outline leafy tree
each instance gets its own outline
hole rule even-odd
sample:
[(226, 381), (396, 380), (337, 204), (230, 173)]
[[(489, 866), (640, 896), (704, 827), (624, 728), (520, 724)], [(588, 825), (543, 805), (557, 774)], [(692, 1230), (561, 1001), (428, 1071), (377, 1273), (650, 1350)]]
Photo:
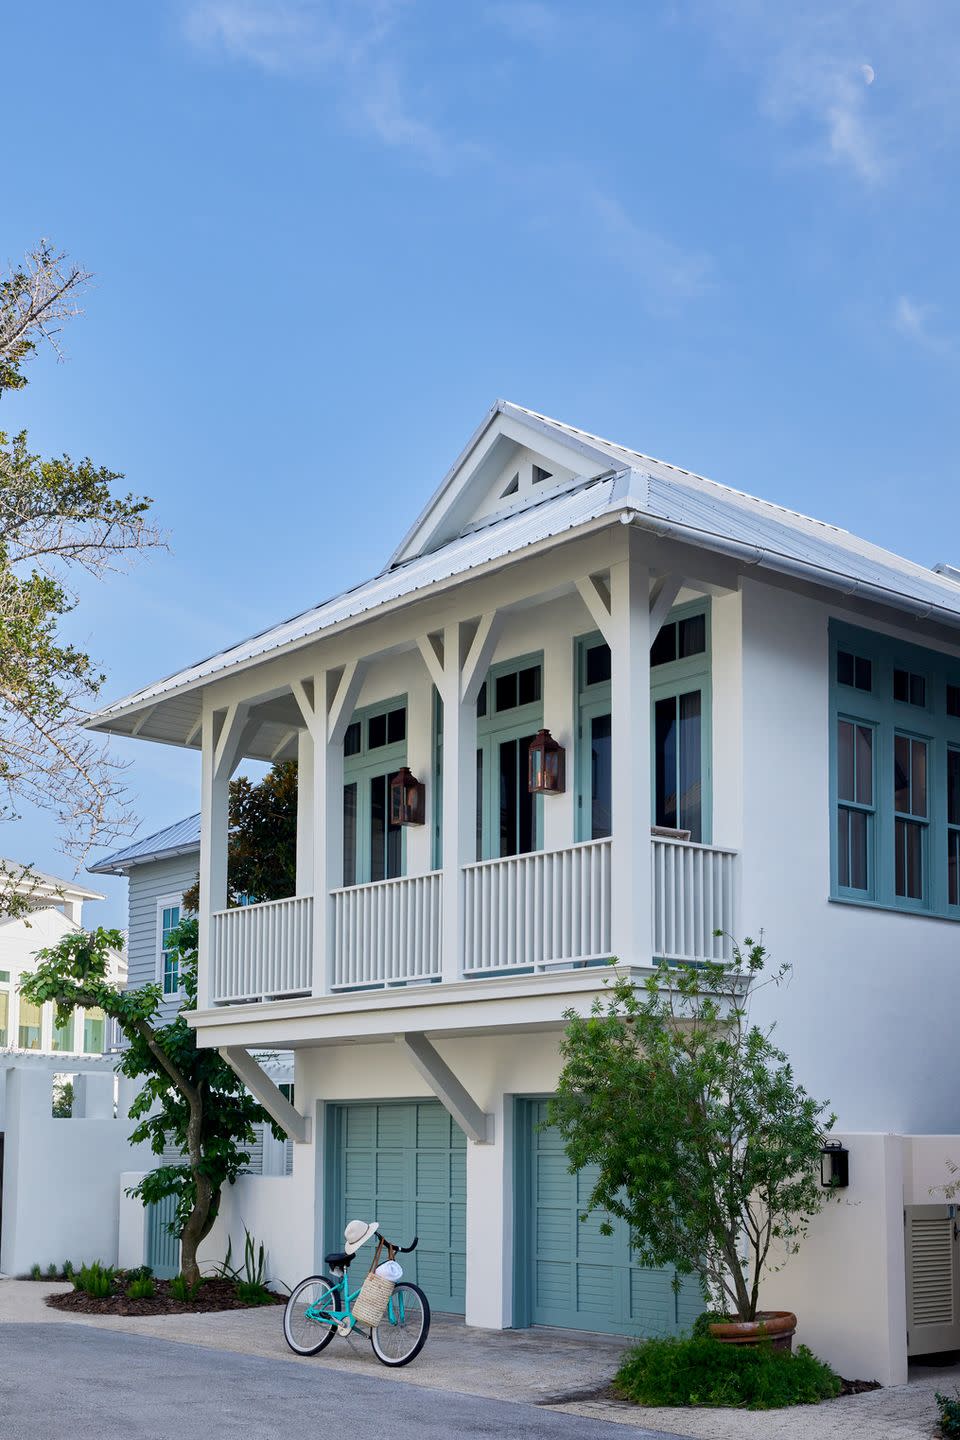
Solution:
[(129, 1113), (137, 1124), (129, 1137), (133, 1143), (148, 1142), (157, 1156), (173, 1143), (184, 1153), (184, 1164), (162, 1165), (146, 1175), (131, 1192), (150, 1204), (175, 1195), (178, 1209), (172, 1229), (180, 1235), (182, 1246), (181, 1270), (189, 1285), (200, 1279), (196, 1250), (216, 1221), (223, 1184), (234, 1181), (248, 1160), (256, 1123), (273, 1124), (216, 1050), (198, 1048), (195, 1033), (187, 1024), (186, 1013), (196, 1007), (197, 922), (186, 920), (173, 937), (179, 951), (179, 974), (187, 997), (173, 1022), (157, 1023), (163, 996), (157, 983), (120, 992), (107, 979), (110, 954), (124, 943), (120, 931), (102, 929), (68, 934), (52, 947), (38, 952), (36, 969), (21, 981), (21, 993), (34, 1003), (55, 1002), (60, 1025), (76, 1007), (98, 1007), (116, 1019), (128, 1043), (122, 1051), (117, 1070), (124, 1075), (143, 1082)]
[[(297, 763), (290, 761), (275, 764), (258, 784), (243, 775), (231, 781), (229, 791), (229, 820), (230, 832), (228, 850), (229, 904), (238, 904), (243, 896), (264, 902), (294, 895), (296, 887)], [(196, 914), (199, 902), (199, 885), (198, 881), (183, 896), (185, 907)]]
[[(66, 455), (46, 460), (31, 450), (25, 430), (11, 434), (0, 427), (0, 818), (15, 818), (21, 803), (52, 810), (64, 828), (64, 847), (80, 861), (92, 845), (123, 829), (127, 818), (118, 768), (102, 743), (80, 729), (86, 708), (104, 681), (89, 654), (62, 639), (59, 625), (76, 604), (75, 582), (82, 574), (98, 578), (123, 567), (132, 553), (161, 542), (157, 532), (145, 520), (150, 500), (115, 490), (123, 475), (85, 460), (75, 461)], [(91, 277), (44, 243), (0, 279), (0, 399), (28, 384), (24, 366), (44, 342), (60, 357), (59, 334), (65, 322), (79, 312), (77, 301)], [(0, 875), (0, 913), (28, 909), (29, 899), (6, 871)]]
[[(562, 1133), (572, 1170), (595, 1164), (600, 1171), (587, 1205), (627, 1221), (640, 1263), (700, 1275), (705, 1291), (739, 1319), (755, 1319), (762, 1276), (774, 1241), (793, 1254), (825, 1197), (819, 1179), (820, 1149), (834, 1118), (797, 1083), (785, 1054), (772, 1044), (771, 1033), (749, 1023), (746, 998), (769, 960), (764, 946), (747, 938), (743, 949), (735, 945), (733, 965), (661, 965), (639, 988), (626, 976), (616, 975), (605, 1003), (598, 999), (586, 1018), (569, 1011), (562, 1045), (563, 1071), (548, 1116)], [(788, 971), (784, 965), (763, 983), (781, 983)]]

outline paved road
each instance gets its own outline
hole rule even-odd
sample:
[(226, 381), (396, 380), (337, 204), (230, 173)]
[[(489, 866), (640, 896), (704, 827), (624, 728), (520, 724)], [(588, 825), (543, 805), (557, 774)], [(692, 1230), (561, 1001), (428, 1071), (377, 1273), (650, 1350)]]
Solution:
[(389, 1437), (408, 1437), (412, 1440), (472, 1440), (476, 1437), (502, 1437), (506, 1440), (624, 1440), (628, 1436), (660, 1440), (661, 1432), (593, 1421), (522, 1404), (427, 1389), (317, 1368), (74, 1325), (9, 1324), (0, 1333), (0, 1440), (221, 1440), (301, 1440), (314, 1434), (350, 1436), (352, 1440), (385, 1440)]

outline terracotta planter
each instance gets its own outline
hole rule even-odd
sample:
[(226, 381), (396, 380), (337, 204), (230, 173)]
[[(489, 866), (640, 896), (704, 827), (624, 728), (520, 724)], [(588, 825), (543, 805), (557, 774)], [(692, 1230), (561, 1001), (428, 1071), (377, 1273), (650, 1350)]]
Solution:
[(791, 1350), (793, 1337), (798, 1322), (795, 1313), (784, 1311), (759, 1312), (755, 1321), (730, 1321), (711, 1324), (709, 1328), (712, 1337), (725, 1344), (754, 1346), (768, 1339), (774, 1348)]

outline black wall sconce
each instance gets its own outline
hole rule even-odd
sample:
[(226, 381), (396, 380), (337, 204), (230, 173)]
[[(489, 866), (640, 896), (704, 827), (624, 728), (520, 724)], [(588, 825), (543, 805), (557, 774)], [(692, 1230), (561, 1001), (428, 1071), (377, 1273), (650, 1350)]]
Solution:
[(849, 1187), (849, 1152), (840, 1141), (827, 1141), (823, 1146), (821, 1152), (821, 1183), (824, 1188), (836, 1189)]

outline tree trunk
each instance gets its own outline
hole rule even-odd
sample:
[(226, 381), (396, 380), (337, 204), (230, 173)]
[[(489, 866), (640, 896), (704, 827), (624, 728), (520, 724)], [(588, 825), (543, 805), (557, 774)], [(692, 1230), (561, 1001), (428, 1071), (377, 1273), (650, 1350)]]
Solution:
[(181, 1233), (181, 1272), (189, 1286), (198, 1283), (201, 1277), (197, 1259), (198, 1246), (211, 1230), (219, 1208), (220, 1191), (202, 1170), (202, 1149), (201, 1144), (203, 1109), (202, 1095), (198, 1092), (190, 1102), (190, 1115), (187, 1132), (188, 1154), (195, 1190), (194, 1204)]

